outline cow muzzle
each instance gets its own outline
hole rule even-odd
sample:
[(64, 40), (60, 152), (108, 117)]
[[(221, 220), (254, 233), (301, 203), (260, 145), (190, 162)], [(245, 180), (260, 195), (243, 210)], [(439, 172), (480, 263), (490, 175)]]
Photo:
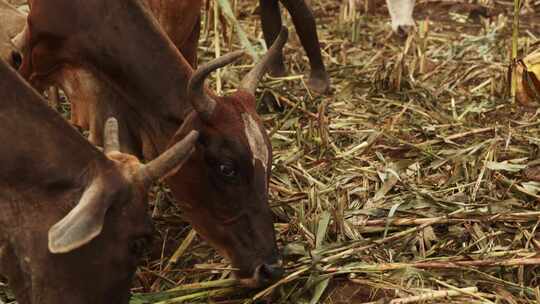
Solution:
[(252, 276), (249, 278), (242, 278), (239, 280), (242, 285), (249, 288), (258, 288), (270, 285), (280, 279), (284, 275), (284, 270), (281, 263), (279, 261), (278, 263), (270, 264), (264, 263), (257, 266), (254, 271)]

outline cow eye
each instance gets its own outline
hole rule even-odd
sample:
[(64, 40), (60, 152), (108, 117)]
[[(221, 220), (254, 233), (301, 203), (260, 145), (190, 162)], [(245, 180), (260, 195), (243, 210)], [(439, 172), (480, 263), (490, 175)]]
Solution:
[(219, 167), (219, 173), (226, 177), (231, 178), (236, 176), (236, 171), (234, 167), (230, 165), (226, 164), (220, 164)]

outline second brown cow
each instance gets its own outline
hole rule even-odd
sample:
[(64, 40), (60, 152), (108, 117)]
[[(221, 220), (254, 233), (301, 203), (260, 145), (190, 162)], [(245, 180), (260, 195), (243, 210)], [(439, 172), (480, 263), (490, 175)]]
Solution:
[(151, 160), (194, 129), (200, 133), (195, 152), (181, 171), (169, 177), (167, 182), (194, 228), (238, 268), (237, 275), (246, 286), (257, 287), (268, 283), (281, 276), (282, 270), (272, 223), (272, 216), (268, 203), (268, 185), (271, 172), (272, 154), (271, 145), (256, 110), (254, 93), (257, 83), (269, 66), (279, 55), (287, 37), (286, 30), (281, 34), (265, 56), (244, 79), (236, 93), (223, 97), (215, 95), (203, 84), (211, 72), (235, 60), (242, 53), (233, 53), (206, 64), (194, 71), (161, 28), (144, 2), (139, 0), (98, 1), (34, 0), (31, 5), (25, 44), (24, 59), (20, 72), (38, 87), (56, 78), (55, 74), (66, 69), (82, 69), (101, 84), (101, 93), (109, 96), (105, 105), (94, 100), (90, 111), (94, 116), (94, 139), (99, 145), (100, 124), (109, 116), (117, 116), (121, 122), (123, 149)]

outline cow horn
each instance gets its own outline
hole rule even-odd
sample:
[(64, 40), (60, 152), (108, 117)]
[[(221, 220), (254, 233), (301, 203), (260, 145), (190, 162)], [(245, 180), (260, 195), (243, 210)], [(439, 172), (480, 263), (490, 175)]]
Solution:
[(210, 117), (215, 107), (216, 102), (211, 97), (206, 94), (204, 83), (209, 74), (217, 69), (227, 65), (236, 60), (244, 54), (244, 51), (236, 51), (215, 59), (201, 66), (195, 71), (190, 80), (188, 85), (188, 89), (193, 107), (204, 120), (208, 120)]
[(254, 94), (259, 81), (262, 77), (267, 71), (270, 63), (277, 59), (275, 58), (280, 55), (285, 44), (288, 38), (288, 30), (286, 27), (282, 26), (281, 30), (278, 36), (259, 63), (257, 63), (247, 75), (243, 78), (241, 83), (240, 88), (252, 94)]
[(194, 150), (194, 144), (198, 137), (198, 131), (191, 131), (188, 135), (178, 142), (155, 159), (140, 168), (141, 173), (146, 184), (148, 185), (153, 183), (175, 173), (189, 157)]
[(108, 154), (112, 152), (120, 152), (119, 133), (119, 128), (117, 119), (113, 117), (109, 117), (105, 123), (104, 136), (104, 154)]

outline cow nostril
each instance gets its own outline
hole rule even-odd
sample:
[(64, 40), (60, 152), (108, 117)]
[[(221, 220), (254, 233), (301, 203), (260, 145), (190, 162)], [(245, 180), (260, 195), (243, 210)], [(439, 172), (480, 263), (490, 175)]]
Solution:
[(277, 280), (282, 277), (284, 272), (283, 268), (279, 265), (275, 265), (263, 264), (258, 267), (258, 276), (262, 284), (263, 283), (271, 283)]
[(12, 51), (11, 54), (11, 58), (13, 65), (14, 68), (18, 70), (22, 63), (22, 57), (20, 53), (15, 51)]

